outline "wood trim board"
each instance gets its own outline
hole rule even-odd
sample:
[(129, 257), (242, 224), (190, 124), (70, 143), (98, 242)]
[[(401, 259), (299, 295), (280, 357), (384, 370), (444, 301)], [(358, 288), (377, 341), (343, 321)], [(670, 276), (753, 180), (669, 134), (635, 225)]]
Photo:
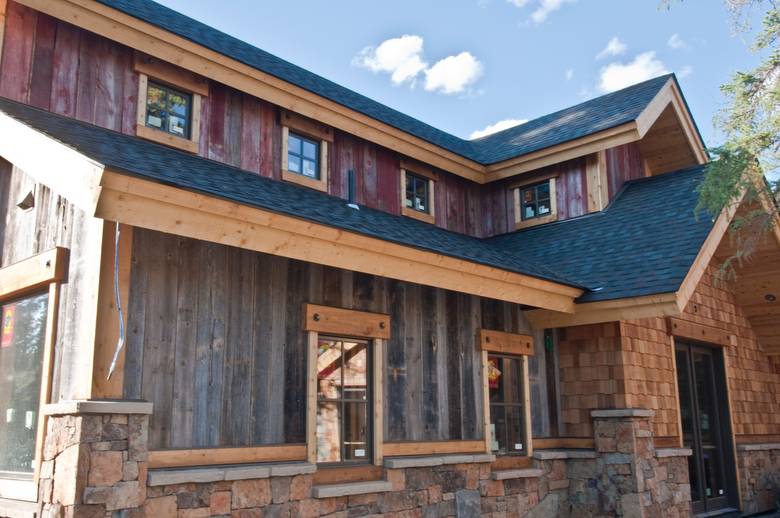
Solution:
[(0, 299), (9, 299), (42, 288), (50, 283), (63, 281), (67, 275), (68, 263), (68, 249), (57, 247), (47, 251), (17, 262), (0, 269)]
[(670, 335), (681, 338), (727, 347), (732, 345), (736, 345), (736, 335), (729, 333), (726, 331), (718, 328), (689, 321), (679, 318), (668, 317), (666, 321), (667, 323), (667, 331)]
[(265, 462), (300, 461), (306, 460), (306, 444), (286, 444), (280, 445), (191, 449), (161, 450), (154, 450), (149, 452), (148, 465), (149, 469), (160, 468), (185, 467), (227, 464), (235, 464)]
[(428, 441), (416, 442), (412, 441), (404, 442), (385, 442), (383, 446), (384, 457), (401, 456), (432, 455), (444, 454), (467, 453), (485, 453), (485, 441), (481, 440), (456, 440), (452, 441)]
[(480, 329), (478, 333), (478, 343), (481, 350), (484, 351), (515, 355), (534, 355), (534, 338), (530, 335), (511, 333), (493, 330)]
[(324, 334), (334, 334), (338, 336), (347, 336), (363, 338), (390, 339), (390, 315), (380, 314), (305, 303), (304, 308), (304, 330)]

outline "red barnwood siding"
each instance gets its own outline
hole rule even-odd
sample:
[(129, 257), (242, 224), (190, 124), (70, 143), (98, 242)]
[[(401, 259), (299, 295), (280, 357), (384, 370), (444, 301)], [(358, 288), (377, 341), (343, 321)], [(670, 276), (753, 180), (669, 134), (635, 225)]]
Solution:
[(609, 199), (612, 200), (626, 181), (644, 177), (644, 169), (640, 152), (639, 147), (637, 143), (631, 143), (608, 149), (606, 153), (607, 174), (609, 189)]
[[(131, 135), (135, 133), (138, 75), (134, 70), (132, 49), (9, 1), (2, 62), (0, 66), (0, 95), (87, 122)], [(281, 132), (277, 106), (217, 83), (211, 82), (209, 96), (202, 99), (199, 155), (277, 180), (281, 178)], [(328, 156), (330, 171), (329, 194), (346, 198), (346, 173), (350, 168), (356, 171), (358, 203), (397, 215), (400, 211), (400, 156), (392, 151), (336, 129)], [(495, 235), (514, 229), (513, 200), (508, 181), (482, 186), (440, 170), (435, 189), (436, 225), (453, 231), (480, 236)], [(543, 169), (539, 173), (558, 172), (558, 207), (560, 220), (585, 214), (587, 194), (584, 160), (577, 159)], [(624, 146), (608, 154), (611, 195), (628, 178), (633, 177), (638, 150)]]

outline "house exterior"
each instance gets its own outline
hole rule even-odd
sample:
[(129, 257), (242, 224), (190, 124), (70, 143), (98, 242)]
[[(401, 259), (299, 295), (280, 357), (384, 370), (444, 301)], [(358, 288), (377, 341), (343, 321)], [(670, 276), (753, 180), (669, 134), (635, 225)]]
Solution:
[(771, 198), (742, 202), (713, 217), (693, 213), (708, 156), (674, 75), (659, 77), (477, 140), (459, 139), (148, 0), (0, 0), (0, 312), (0, 516), (647, 516), (754, 514), (776, 508), (780, 475), (780, 225), (758, 243), (753, 258), (738, 265), (736, 283), (719, 279), (719, 265), (735, 251), (726, 229), (734, 215), (760, 204), (776, 212)]

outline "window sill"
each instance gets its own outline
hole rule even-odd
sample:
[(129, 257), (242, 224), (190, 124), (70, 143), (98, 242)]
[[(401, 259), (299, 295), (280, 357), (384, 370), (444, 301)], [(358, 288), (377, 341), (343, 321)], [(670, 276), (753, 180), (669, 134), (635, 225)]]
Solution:
[(535, 218), (523, 221), (518, 221), (515, 225), (515, 229), (522, 229), (557, 221), (558, 218), (556, 213), (541, 217)]
[(136, 124), (136, 136), (161, 144), (191, 153), (198, 153), (198, 142), (173, 135), (160, 130), (156, 130), (140, 124)]
[(376, 493), (387, 492), (392, 491), (392, 482), (381, 480), (380, 481), (360, 482), (314, 486), (312, 496), (319, 499)]
[(505, 480), (527, 478), (539, 478), (544, 474), (544, 470), (540, 469), (531, 468), (527, 469), (521, 469), (509, 470), (493, 471), (491, 474), (491, 480)]
[(36, 481), (29, 479), (19, 479), (2, 477), (0, 480), (0, 498), (29, 502), (37, 502), (38, 492), (38, 487)]
[(183, 469), (156, 469), (148, 471), (148, 486), (155, 486), (192, 483), (202, 483), (254, 479), (262, 479), (280, 476), (290, 476), (313, 473), (317, 471), (317, 465), (306, 462), (296, 462), (292, 463), (280, 463), (199, 467)]
[(282, 180), (327, 193), (328, 189), (325, 180), (321, 179), (314, 179), (286, 170), (282, 170)]
[(418, 211), (404, 206), (401, 209), (401, 214), (408, 217), (427, 223), (431, 224), (435, 224), (435, 217), (434, 215)]
[(489, 463), (495, 461), (495, 455), (489, 454), (466, 454), (462, 455), (457, 454), (453, 455), (441, 455), (435, 456), (426, 455), (414, 457), (399, 457), (389, 458), (387, 456), (384, 460), (384, 467), (391, 469), (398, 469), (420, 467), (429, 467), (456, 464), (481, 463)]

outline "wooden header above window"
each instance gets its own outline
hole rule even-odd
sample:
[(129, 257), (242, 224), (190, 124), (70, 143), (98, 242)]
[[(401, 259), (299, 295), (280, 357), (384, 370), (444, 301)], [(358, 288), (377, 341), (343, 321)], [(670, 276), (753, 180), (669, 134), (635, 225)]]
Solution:
[(209, 95), (209, 87), (208, 80), (189, 71), (175, 66), (142, 53), (136, 52), (134, 58), (134, 70), (140, 73), (144, 74), (153, 79), (181, 89), (206, 97)]
[(736, 336), (725, 331), (714, 327), (687, 321), (677, 318), (669, 317), (667, 320), (667, 330), (669, 334), (673, 336), (705, 343), (724, 346), (736, 345)]
[(304, 311), (305, 331), (364, 338), (390, 339), (390, 315), (374, 313), (310, 304), (304, 304)]
[(319, 122), (289, 111), (283, 110), (281, 113), (281, 125), (308, 136), (332, 143), (334, 139), (334, 134), (331, 128)]
[(67, 269), (68, 249), (57, 247), (0, 269), (0, 298), (11, 298), (21, 294), (35, 290), (53, 282), (58, 282), (65, 279)]
[(480, 350), (491, 352), (516, 355), (534, 355), (533, 336), (527, 335), (510, 333), (492, 330), (480, 329), (478, 338)]

